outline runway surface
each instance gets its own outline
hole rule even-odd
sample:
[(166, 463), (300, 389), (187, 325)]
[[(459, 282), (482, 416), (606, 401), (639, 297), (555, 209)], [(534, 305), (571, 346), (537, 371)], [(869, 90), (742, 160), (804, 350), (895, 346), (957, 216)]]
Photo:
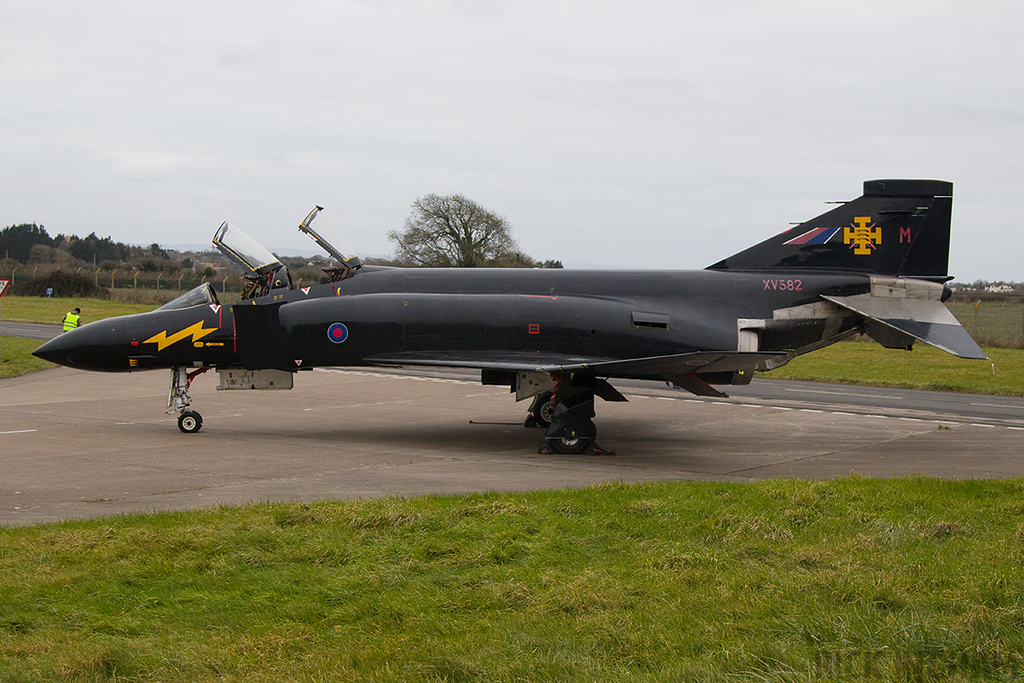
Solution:
[(656, 383), (616, 382), (630, 402), (597, 404), (599, 443), (617, 453), (610, 456), (538, 456), (543, 431), (520, 426), (529, 402), (516, 404), (506, 388), (480, 385), (476, 374), (463, 371), (360, 370), (328, 369), (298, 373), (293, 391), (218, 391), (215, 372), (198, 377), (192, 387), (193, 407), (204, 415), (204, 427), (197, 435), (179, 433), (175, 417), (164, 414), (169, 371), (103, 375), (60, 368), (0, 381), (0, 524), (12, 525), (140, 511), (179, 509), (267, 500), (311, 500), (583, 486), (606, 481), (701, 480), (745, 481), (769, 477), (829, 478), (857, 474), (882, 477), (919, 474), (950, 478), (1024, 477), (1024, 399), (911, 392), (866, 387), (758, 380), (748, 387), (733, 387), (731, 399), (701, 399)]
[(0, 334), (8, 336), (42, 340), (48, 340), (60, 334), (62, 330), (62, 325), (58, 324), (35, 323), (29, 322), (9, 321), (4, 321), (0, 322)]

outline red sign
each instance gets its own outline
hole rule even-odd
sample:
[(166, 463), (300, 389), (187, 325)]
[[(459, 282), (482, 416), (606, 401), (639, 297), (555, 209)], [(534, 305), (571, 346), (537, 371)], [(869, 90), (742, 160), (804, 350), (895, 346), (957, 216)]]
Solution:
[(2, 296), (5, 291), (10, 283), (11, 283), (11, 279), (7, 278), (0, 278), (0, 296)]

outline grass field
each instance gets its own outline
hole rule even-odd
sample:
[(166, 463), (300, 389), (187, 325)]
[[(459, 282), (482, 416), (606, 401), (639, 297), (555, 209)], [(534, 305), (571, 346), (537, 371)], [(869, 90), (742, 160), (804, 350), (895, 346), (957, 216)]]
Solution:
[(0, 530), (0, 681), (532, 681), (545, 680), (626, 681), (1017, 680), (1024, 668), (1024, 481), (848, 480), (822, 482), (611, 484), (579, 490), (309, 504), (268, 504)]
[(30, 372), (55, 367), (52, 363), (32, 356), (31, 352), (44, 342), (39, 340), (25, 339), (14, 337), (0, 336), (0, 379), (18, 376)]
[(76, 307), (82, 308), (82, 324), (110, 317), (153, 311), (158, 305), (76, 298), (56, 298), (5, 296), (0, 301), (0, 316), (3, 320), (46, 323), (61, 323), (66, 313)]
[(973, 393), (1009, 395), (1024, 395), (1024, 351), (1017, 349), (985, 348), (991, 361), (961, 359), (919, 342), (912, 351), (886, 349), (872, 342), (851, 342), (839, 343), (821, 350), (798, 357), (785, 366), (762, 375), (770, 378), (789, 379)]

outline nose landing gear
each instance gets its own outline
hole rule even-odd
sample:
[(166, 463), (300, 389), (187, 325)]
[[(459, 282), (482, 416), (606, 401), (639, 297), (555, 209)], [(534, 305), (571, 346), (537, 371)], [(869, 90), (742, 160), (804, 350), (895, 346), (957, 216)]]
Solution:
[(192, 371), (185, 367), (176, 367), (171, 369), (171, 375), (167, 414), (178, 414), (178, 427), (184, 433), (195, 433), (199, 431), (203, 424), (201, 415), (197, 412), (190, 410), (191, 401), (188, 391), (190, 384), (194, 378), (210, 369), (209, 367), (202, 367)]

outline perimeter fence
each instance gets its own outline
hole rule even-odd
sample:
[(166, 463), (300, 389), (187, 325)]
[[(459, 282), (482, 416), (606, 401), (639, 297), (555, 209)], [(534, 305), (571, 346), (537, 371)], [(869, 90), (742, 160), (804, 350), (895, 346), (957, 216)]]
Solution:
[(134, 288), (184, 292), (204, 282), (209, 282), (219, 291), (241, 291), (240, 277), (225, 270), (211, 278), (191, 272), (172, 274), (126, 270), (115, 270), (80, 268), (76, 269), (64, 269), (49, 265), (30, 265), (17, 267), (1, 274), (0, 277), (12, 279), (12, 285), (24, 284), (32, 281), (43, 280), (58, 271), (75, 275), (93, 281), (96, 286), (111, 289), (129, 289)]
[(973, 302), (949, 301), (945, 304), (961, 324), (981, 346), (1024, 349), (1024, 302), (1011, 300), (1000, 301), (996, 300), (981, 301), (977, 300)]
[[(146, 289), (164, 292), (185, 292), (205, 282), (209, 282), (218, 293), (235, 292), (240, 294), (244, 280), (238, 273), (222, 270), (212, 277), (190, 272), (172, 274), (126, 270), (114, 270), (81, 268), (75, 269), (62, 269), (52, 265), (28, 265), (10, 269), (5, 272), (0, 271), (0, 278), (11, 278), (12, 286), (45, 279), (56, 271), (74, 274), (92, 281), (96, 287), (102, 287), (113, 290), (138, 289)], [(319, 280), (296, 278), (294, 285), (300, 287), (318, 284)]]

